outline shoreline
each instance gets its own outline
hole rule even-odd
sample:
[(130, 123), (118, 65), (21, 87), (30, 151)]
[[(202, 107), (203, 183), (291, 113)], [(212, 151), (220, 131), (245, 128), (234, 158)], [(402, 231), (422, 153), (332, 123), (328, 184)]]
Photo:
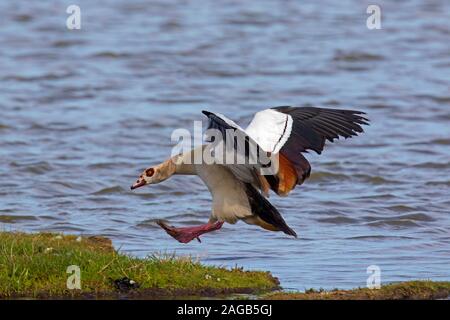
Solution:
[(204, 265), (188, 257), (177, 257), (173, 255), (155, 255), (144, 258), (138, 258), (118, 252), (113, 247), (110, 239), (99, 236), (88, 237), (53, 233), (0, 232), (0, 299), (194, 299), (222, 298), (227, 299), (302, 300), (363, 300), (436, 299), (448, 299), (450, 295), (450, 281), (410, 281), (383, 285), (380, 289), (359, 288), (347, 290), (320, 290), (310, 289), (303, 292), (289, 292), (283, 291), (277, 278), (267, 271), (250, 271), (236, 267), (231, 269), (217, 266)]
[(263, 295), (264, 299), (273, 300), (427, 300), (450, 299), (450, 281), (441, 281), (421, 280), (419, 281), (408, 281), (383, 285), (378, 289), (358, 288), (346, 290), (335, 289), (333, 290), (318, 290), (310, 289), (303, 292), (285, 292), (281, 291), (265, 294)]

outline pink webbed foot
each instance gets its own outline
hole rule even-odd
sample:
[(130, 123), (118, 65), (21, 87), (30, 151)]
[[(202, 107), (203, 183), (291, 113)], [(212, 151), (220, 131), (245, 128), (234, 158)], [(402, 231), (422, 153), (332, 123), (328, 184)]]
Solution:
[(184, 227), (178, 228), (168, 225), (161, 220), (156, 223), (161, 227), (171, 236), (177, 240), (182, 243), (187, 243), (196, 238), (201, 243), (199, 236), (205, 233), (211, 232), (217, 230), (221, 228), (224, 222), (223, 221), (219, 221), (215, 223), (208, 223), (203, 225), (192, 227)]

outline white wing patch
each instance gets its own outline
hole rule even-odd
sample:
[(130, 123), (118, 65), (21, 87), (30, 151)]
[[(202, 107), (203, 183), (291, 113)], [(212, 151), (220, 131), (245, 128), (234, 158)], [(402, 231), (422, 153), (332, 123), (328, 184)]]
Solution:
[(245, 131), (253, 140), (255, 140), (262, 149), (267, 152), (278, 153), (283, 145), (286, 143), (291, 133), (293, 121), (291, 116), (272, 109), (267, 109), (256, 113), (250, 124)]

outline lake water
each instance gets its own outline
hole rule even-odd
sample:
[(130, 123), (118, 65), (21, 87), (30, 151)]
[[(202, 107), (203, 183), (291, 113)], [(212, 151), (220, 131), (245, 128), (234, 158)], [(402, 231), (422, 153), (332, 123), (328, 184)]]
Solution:
[[(271, 271), (286, 289), (365, 287), (368, 265), (380, 266), (382, 282), (418, 279), (450, 280), (450, 2), (445, 0), (429, 1), (378, 1), (382, 11), (382, 30), (369, 30), (366, 26), (368, 1), (253, 1), (220, 0), (212, 2), (175, 0), (147, 1), (98, 1), (76, 0), (81, 9), (81, 30), (66, 29), (66, 1), (1, 1), (0, 6), (0, 226), (2, 230), (49, 231), (109, 236), (121, 251), (140, 256), (162, 251), (198, 257), (205, 263)], [(270, 201), (279, 208), (288, 223), (299, 235), (298, 239), (239, 223), (202, 237), (203, 243), (179, 244), (154, 224), (161, 217), (178, 227), (206, 223), (210, 213), (210, 194), (198, 178), (178, 176), (164, 183), (130, 192), (129, 187), (143, 169), (169, 158), (173, 144), (169, 136), (175, 128), (193, 129), (193, 120), (205, 120), (202, 109), (223, 113), (245, 126), (255, 111), (271, 106), (291, 104), (357, 109), (367, 112), (372, 124), (362, 136), (328, 145), (322, 156), (307, 154), (313, 169), (312, 177), (287, 198), (270, 197)]]

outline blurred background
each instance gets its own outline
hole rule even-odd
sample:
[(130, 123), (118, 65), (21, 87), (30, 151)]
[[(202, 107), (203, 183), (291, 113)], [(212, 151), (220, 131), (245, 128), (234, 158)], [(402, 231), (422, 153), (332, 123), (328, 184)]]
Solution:
[[(0, 1), (0, 228), (5, 231), (48, 231), (108, 236), (121, 251), (140, 256), (163, 252), (191, 255), (211, 264), (268, 270), (278, 277), (285, 289), (365, 287), (368, 265), (380, 266), (382, 283), (416, 279), (450, 280), (450, 89), (450, 2), (446, 0), (422, 1), (376, 1), (381, 9), (381, 30), (369, 30), (366, 25), (368, 1), (188, 1), (182, 0), (132, 1)], [(362, 136), (328, 145), (322, 156), (307, 154), (313, 169), (312, 177), (285, 200), (271, 196), (270, 201), (279, 208), (288, 223), (299, 235), (298, 239), (239, 223), (203, 237), (203, 243), (179, 244), (154, 224), (161, 217), (178, 226), (195, 225), (207, 221), (210, 213), (210, 193), (197, 177), (176, 177), (162, 184), (130, 192), (129, 187), (143, 169), (169, 158), (173, 144), (169, 135), (177, 128), (193, 129), (193, 120), (204, 120), (201, 109), (221, 112), (245, 126), (257, 110), (276, 105), (315, 105), (362, 110), (368, 113), (371, 123)], [(71, 3), (81, 7), (81, 30), (68, 30), (66, 9)]]

